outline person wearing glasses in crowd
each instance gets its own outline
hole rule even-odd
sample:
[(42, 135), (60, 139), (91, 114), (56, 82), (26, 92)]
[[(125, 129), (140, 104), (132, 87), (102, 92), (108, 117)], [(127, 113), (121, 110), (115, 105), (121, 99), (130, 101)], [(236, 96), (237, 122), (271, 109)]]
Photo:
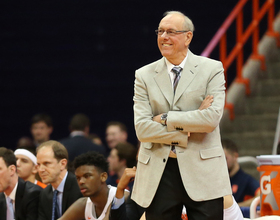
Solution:
[[(146, 220), (180, 219), (183, 206), (188, 210), (188, 218), (192, 220), (223, 220), (223, 196), (232, 195), (225, 157), (220, 139), (219, 123), (222, 116), (225, 102), (225, 83), (223, 66), (221, 62), (195, 55), (188, 49), (193, 37), (194, 26), (191, 20), (181, 12), (175, 11), (170, 11), (165, 14), (156, 31), (158, 47), (163, 57), (159, 60), (137, 70), (135, 75), (134, 102), (134, 113), (136, 134), (141, 143), (138, 158), (137, 170), (131, 198), (146, 209)], [(199, 108), (203, 100), (209, 96), (213, 97), (213, 101), (210, 107), (200, 110)]]

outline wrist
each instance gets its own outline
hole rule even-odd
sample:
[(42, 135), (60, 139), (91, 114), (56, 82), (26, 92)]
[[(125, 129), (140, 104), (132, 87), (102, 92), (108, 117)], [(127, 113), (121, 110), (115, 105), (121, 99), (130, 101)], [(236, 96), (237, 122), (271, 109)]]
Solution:
[(121, 199), (124, 195), (124, 189), (120, 189), (118, 186), (116, 192), (115, 196), (116, 198)]
[(167, 124), (167, 113), (163, 113), (161, 116), (161, 124), (164, 126), (168, 125)]

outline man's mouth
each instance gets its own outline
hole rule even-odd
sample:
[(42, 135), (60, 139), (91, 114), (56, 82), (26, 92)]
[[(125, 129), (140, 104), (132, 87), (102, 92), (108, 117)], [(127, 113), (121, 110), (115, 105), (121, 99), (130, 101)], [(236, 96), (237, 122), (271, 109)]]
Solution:
[(171, 44), (164, 43), (161, 45), (166, 46), (171, 46)]
[(84, 193), (88, 190), (86, 188), (82, 188), (80, 189), (81, 193)]

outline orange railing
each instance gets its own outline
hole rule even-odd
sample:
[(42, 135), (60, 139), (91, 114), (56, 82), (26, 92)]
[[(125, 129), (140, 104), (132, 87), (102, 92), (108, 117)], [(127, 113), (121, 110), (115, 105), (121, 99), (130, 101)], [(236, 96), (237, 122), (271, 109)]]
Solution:
[[(265, 58), (258, 53), (259, 33), (260, 32), (259, 23), (267, 13), (267, 20), (268, 26), (267, 30), (266, 35), (272, 36), (276, 38), (278, 47), (280, 47), (280, 41), (279, 34), (273, 30), (273, 26), (275, 6), (274, 0), (266, 0), (260, 8), (259, 5), (259, 0), (252, 0), (252, 20), (251, 22), (245, 30), (243, 30), (243, 12), (245, 4), (250, 0), (240, 0), (217, 32), (201, 55), (204, 56), (209, 57), (213, 50), (219, 43), (219, 49), (220, 59), (224, 66), (225, 77), (227, 80), (227, 70), (236, 59), (236, 77), (234, 81), (238, 83), (243, 83), (246, 87), (246, 94), (249, 95), (250, 93), (250, 88), (249, 79), (242, 77), (242, 70), (244, 62), (244, 56), (243, 49), (245, 44), (252, 35), (252, 50), (251, 59), (256, 59), (260, 60), (262, 69), (265, 70)], [(236, 20), (236, 43), (232, 50), (227, 53), (227, 31), (231, 25)], [(229, 109), (230, 115), (230, 119), (233, 120), (234, 118), (234, 107), (232, 103), (227, 103), (226, 101), (225, 108)]]

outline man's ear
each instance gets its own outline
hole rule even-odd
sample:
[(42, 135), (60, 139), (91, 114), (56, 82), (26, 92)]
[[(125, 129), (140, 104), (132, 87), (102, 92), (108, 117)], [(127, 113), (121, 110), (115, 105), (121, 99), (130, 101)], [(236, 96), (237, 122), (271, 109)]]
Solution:
[(63, 158), (65, 159), (62, 159), (58, 162), (61, 164), (62, 168), (62, 170), (63, 170), (67, 168), (67, 159)]
[(119, 161), (122, 165), (127, 167), (127, 160), (125, 159), (121, 159), (123, 160), (119, 160)]
[(32, 174), (34, 174), (35, 175), (38, 171), (38, 165), (34, 165), (32, 169)]
[(48, 126), (48, 131), (49, 135), (51, 135), (53, 131), (53, 127), (51, 125), (49, 128)]
[(103, 172), (102, 174), (101, 172), (100, 178), (103, 183), (106, 182), (106, 181), (108, 177), (108, 176), (107, 172)]
[(88, 126), (86, 126), (84, 131), (87, 137), (89, 135), (90, 131), (90, 127)]
[(237, 162), (237, 160), (239, 156), (240, 155), (236, 152), (234, 152), (233, 154), (234, 156), (234, 158)]
[(127, 140), (128, 136), (127, 132), (123, 131), (122, 130), (122, 134), (123, 138), (122, 138), (125, 142)]
[(185, 45), (188, 47), (191, 42), (193, 37), (193, 33), (190, 31), (189, 31), (185, 33), (185, 37), (186, 35), (185, 40)]
[(14, 165), (10, 165), (8, 168), (9, 171), (12, 177), (16, 172), (16, 166)]

